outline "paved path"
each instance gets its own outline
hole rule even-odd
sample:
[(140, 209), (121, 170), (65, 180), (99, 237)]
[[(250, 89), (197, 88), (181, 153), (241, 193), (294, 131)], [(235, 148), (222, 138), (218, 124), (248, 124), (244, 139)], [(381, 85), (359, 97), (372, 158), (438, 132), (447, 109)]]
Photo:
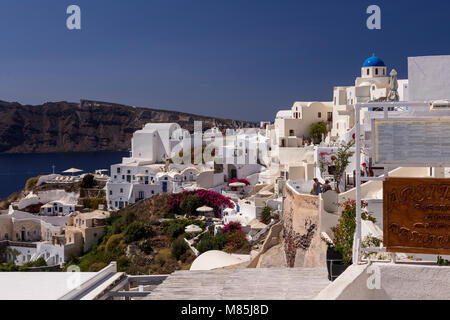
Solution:
[(206, 271), (177, 271), (172, 274), (149, 295), (143, 299), (156, 300), (277, 300), (299, 300), (312, 299), (329, 284), (326, 268), (249, 268), (247, 269), (222, 269)]

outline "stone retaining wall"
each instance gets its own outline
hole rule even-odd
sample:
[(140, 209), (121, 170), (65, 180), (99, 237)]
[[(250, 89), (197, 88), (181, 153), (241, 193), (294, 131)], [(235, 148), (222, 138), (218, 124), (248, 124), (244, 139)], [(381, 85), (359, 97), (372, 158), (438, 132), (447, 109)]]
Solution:
[(282, 242), (286, 259), (287, 267), (325, 267), (325, 262), (326, 244), (320, 239), (319, 222), (319, 215), (320, 211), (319, 204), (319, 197), (310, 195), (300, 194), (287, 187), (286, 190), (286, 198), (284, 202), (284, 211), (282, 219), (283, 223), (283, 233)]

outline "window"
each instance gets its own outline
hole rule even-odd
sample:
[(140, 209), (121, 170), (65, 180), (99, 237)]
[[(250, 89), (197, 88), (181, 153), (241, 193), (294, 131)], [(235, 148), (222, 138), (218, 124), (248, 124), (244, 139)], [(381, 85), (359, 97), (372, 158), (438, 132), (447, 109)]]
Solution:
[(387, 74), (386, 73), (386, 71), (387, 70), (383, 69), (383, 75)]
[(111, 189), (109, 192), (109, 195), (112, 195), (113, 193)]
[(289, 136), (294, 136), (294, 130), (290, 129), (292, 130), (289, 130)]
[(318, 112), (318, 118), (321, 118), (321, 112)]
[(120, 188), (120, 193), (123, 193), (123, 188)]
[(378, 75), (378, 68), (375, 69), (375, 74)]
[(119, 166), (117, 169), (117, 173), (120, 173), (121, 171)]
[(370, 71), (371, 70), (367, 69), (367, 75), (371, 74), (370, 73)]
[(127, 174), (130, 174), (130, 170), (127, 170)]
[(125, 180), (125, 175), (122, 175), (122, 180)]

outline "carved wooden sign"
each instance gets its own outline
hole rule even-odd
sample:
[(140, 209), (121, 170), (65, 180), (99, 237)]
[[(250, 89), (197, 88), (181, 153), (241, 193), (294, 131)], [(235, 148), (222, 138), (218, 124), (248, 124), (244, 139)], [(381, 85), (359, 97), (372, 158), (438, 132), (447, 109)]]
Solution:
[(450, 254), (450, 179), (422, 178), (387, 178), (383, 183), (383, 242), (388, 252), (418, 253), (429, 254)]

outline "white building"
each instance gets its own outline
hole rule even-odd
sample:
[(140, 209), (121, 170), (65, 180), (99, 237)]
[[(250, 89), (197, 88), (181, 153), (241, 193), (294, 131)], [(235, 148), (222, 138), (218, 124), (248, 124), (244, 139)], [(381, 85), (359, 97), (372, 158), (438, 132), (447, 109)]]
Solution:
[(0, 215), (0, 239), (6, 247), (6, 261), (13, 262), (17, 265), (22, 265), (27, 262), (36, 260), (41, 257), (45, 259), (48, 266), (65, 263), (64, 246), (61, 244), (56, 244), (53, 240), (64, 232), (64, 227), (68, 224), (69, 216), (36, 216), (29, 213), (16, 210), (12, 210), (9, 214)]
[[(267, 148), (266, 137), (255, 132), (238, 131), (228, 132), (233, 134), (222, 138), (222, 133), (216, 128), (208, 130), (205, 138), (199, 134), (190, 135), (186, 130), (182, 130), (178, 124), (171, 123), (155, 124), (145, 124), (144, 129), (136, 131), (133, 135), (131, 157), (123, 158), (122, 163), (112, 165), (110, 178), (106, 185), (107, 193), (107, 202), (109, 210), (116, 210), (140, 200), (148, 198), (160, 193), (174, 193), (193, 188), (214, 188), (224, 184), (228, 180), (234, 178), (243, 178), (260, 171), (264, 167), (258, 163), (258, 157), (265, 154)], [(205, 143), (205, 139), (211, 144), (210, 150), (215, 149), (214, 157), (208, 159), (202, 149)], [(194, 148), (194, 162), (203, 161), (199, 164), (190, 164), (191, 156), (187, 151), (191, 152)], [(195, 152), (201, 151), (202, 159), (196, 159)], [(255, 148), (260, 142), (263, 147), (262, 149)], [(188, 160), (187, 164), (182, 161)], [(265, 151), (260, 153), (259, 149)]]
[[(333, 124), (331, 132), (331, 137), (340, 137), (353, 128), (355, 123), (354, 114), (355, 114), (354, 105), (357, 103), (363, 103), (381, 101), (385, 101), (390, 91), (390, 73), (387, 72), (387, 68), (384, 61), (374, 55), (366, 59), (361, 68), (361, 77), (356, 77), (354, 86), (335, 86), (333, 92)], [(400, 101), (408, 101), (408, 80), (398, 80), (398, 92)]]
[(305, 138), (309, 138), (309, 130), (311, 125), (322, 121), (331, 127), (333, 111), (333, 102), (295, 102), (291, 109), (287, 110), (280, 110), (276, 116), (273, 128), (276, 139), (274, 144), (279, 146), (281, 148), (287, 147), (294, 148), (303, 146)]
[(21, 211), (29, 206), (43, 204), (40, 209), (40, 214), (53, 216), (56, 215), (67, 215), (73, 212), (75, 212), (75, 208), (78, 202), (79, 194), (74, 192), (67, 192), (64, 190), (55, 189), (57, 190), (50, 190), (38, 192), (37, 194), (31, 192), (17, 203), (13, 203), (13, 207), (15, 207)]

